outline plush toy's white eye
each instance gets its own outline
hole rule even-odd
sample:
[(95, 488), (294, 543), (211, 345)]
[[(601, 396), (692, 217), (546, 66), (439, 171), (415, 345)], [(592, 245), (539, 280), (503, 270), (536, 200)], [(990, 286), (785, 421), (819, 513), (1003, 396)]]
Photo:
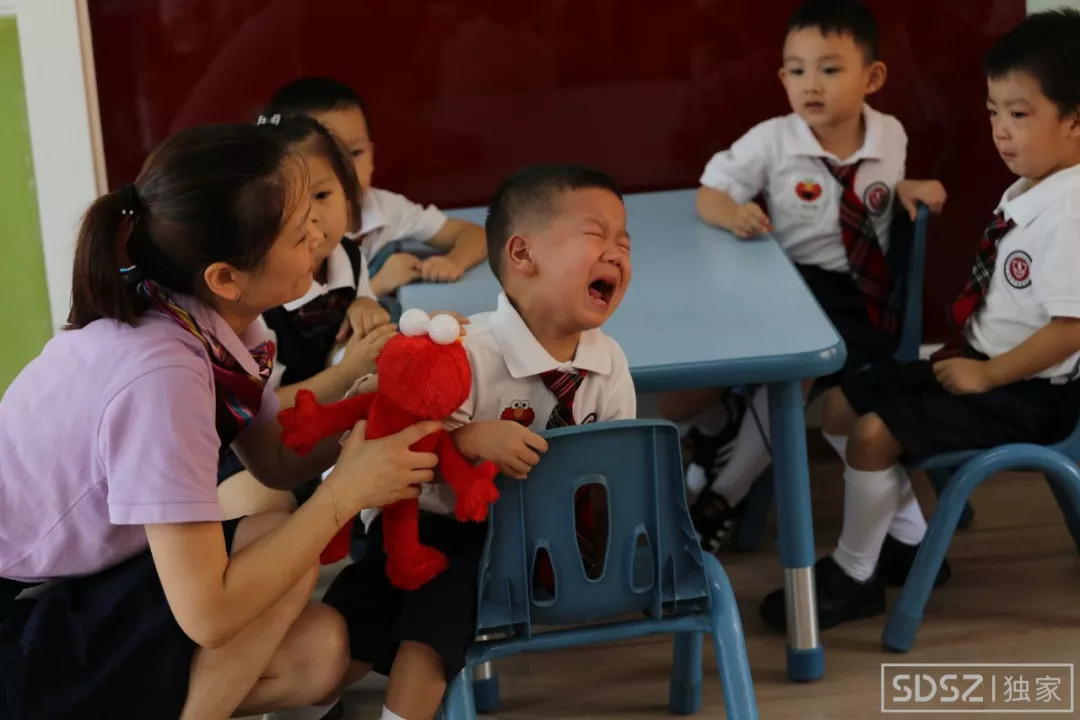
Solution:
[(460, 335), (460, 326), (456, 319), (449, 315), (443, 314), (439, 314), (430, 319), (428, 333), (433, 342), (440, 345), (448, 345), (456, 341)]
[(430, 319), (426, 312), (417, 308), (412, 308), (404, 312), (401, 316), (398, 324), (399, 330), (404, 336), (415, 337), (427, 334), (430, 322)]

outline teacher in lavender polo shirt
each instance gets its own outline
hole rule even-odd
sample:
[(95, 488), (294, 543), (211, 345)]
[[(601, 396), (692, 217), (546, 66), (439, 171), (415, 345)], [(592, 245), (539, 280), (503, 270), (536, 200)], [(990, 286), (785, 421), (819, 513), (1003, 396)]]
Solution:
[[(310, 602), (320, 551), (344, 522), (360, 511), (419, 495), (418, 484), (430, 480), (436, 457), (409, 451), (409, 446), (438, 425), (420, 424), (383, 440), (365, 442), (362, 432), (328, 440), (303, 459), (281, 446), (275, 395), (264, 387), (273, 351), (262, 342), (256, 321), (262, 312), (302, 296), (312, 283), (315, 247), (324, 239), (311, 217), (306, 167), (273, 133), (252, 125), (193, 127), (169, 138), (150, 156), (136, 182), (97, 199), (84, 218), (77, 245), (69, 323), (20, 374), (0, 401), (0, 718), (177, 718), (209, 720), (331, 701), (348, 663), (344, 621), (328, 606)], [(259, 515), (223, 523), (216, 490), (218, 452), (229, 443), (260, 482), (283, 490), (337, 463), (316, 494), (293, 515)]]

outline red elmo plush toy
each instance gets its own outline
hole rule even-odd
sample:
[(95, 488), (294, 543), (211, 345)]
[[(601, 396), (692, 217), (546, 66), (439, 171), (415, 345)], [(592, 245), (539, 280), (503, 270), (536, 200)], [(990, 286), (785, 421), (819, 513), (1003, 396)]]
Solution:
[[(465, 402), (471, 390), (472, 376), (467, 354), (460, 340), (460, 325), (449, 314), (429, 318), (423, 311), (414, 309), (403, 314), (399, 326), (401, 333), (386, 343), (377, 360), (378, 391), (321, 406), (310, 391), (298, 391), (295, 406), (280, 412), (284, 444), (302, 455), (309, 453), (322, 438), (350, 430), (360, 419), (367, 419), (366, 438), (375, 439), (391, 435), (419, 421), (444, 419)], [(417, 499), (400, 501), (384, 509), (383, 526), (387, 576), (395, 587), (411, 591), (424, 585), (446, 568), (447, 558), (439, 550), (419, 543)], [(450, 485), (456, 494), (455, 515), (459, 521), (483, 521), (498, 493), (493, 482), (497, 470), (491, 461), (473, 465), (460, 454), (447, 432), (441, 430), (412, 445), (414, 451), (437, 453), (441, 478)], [(321, 562), (328, 565), (345, 557), (349, 550), (352, 519), (337, 534), (321, 555)]]

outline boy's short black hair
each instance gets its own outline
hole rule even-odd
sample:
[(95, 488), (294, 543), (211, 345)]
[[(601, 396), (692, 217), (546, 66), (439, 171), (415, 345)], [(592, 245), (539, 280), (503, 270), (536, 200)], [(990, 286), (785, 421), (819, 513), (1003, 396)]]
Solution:
[(878, 61), (878, 29), (876, 20), (872, 12), (858, 0), (805, 0), (790, 16), (787, 27), (787, 35), (797, 30), (808, 28), (817, 28), (823, 35), (836, 34), (850, 34), (863, 52), (866, 63)]
[(514, 235), (523, 219), (540, 215), (547, 217), (555, 210), (557, 197), (562, 192), (595, 188), (607, 190), (622, 200), (622, 193), (613, 179), (601, 171), (590, 167), (568, 164), (542, 164), (523, 168), (510, 175), (497, 187), (489, 206), (485, 224), (489, 263), (494, 274), (501, 280), (501, 257), (510, 238)]
[(1032, 14), (998, 40), (986, 54), (983, 64), (984, 73), (991, 79), (999, 79), (1013, 72), (1023, 72), (1031, 75), (1038, 81), (1044, 94), (1065, 114), (1080, 110), (1080, 11), (1073, 9), (1061, 9)]
[(287, 115), (304, 115), (351, 108), (357, 108), (367, 116), (366, 106), (362, 98), (347, 85), (328, 77), (309, 77), (296, 80), (280, 88), (271, 99), (269, 104), (277, 112)]

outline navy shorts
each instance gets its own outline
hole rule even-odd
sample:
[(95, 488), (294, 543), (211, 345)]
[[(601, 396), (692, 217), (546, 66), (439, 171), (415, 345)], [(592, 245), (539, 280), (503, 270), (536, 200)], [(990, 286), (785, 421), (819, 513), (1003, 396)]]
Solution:
[[(188, 693), (190, 665), (197, 646), (178, 626), (167, 602), (149, 549), (113, 567), (93, 575), (56, 581), (32, 599), (17, 599), (0, 609), (0, 718), (43, 720), (117, 718), (178, 718)], [(230, 550), (239, 519), (223, 522), (226, 545)], [(3, 588), (11, 592), (17, 583), (8, 580)]]
[(873, 412), (879, 416), (902, 447), (906, 462), (916, 462), (943, 452), (989, 448), (1012, 443), (1052, 444), (1065, 438), (1074, 428), (1080, 415), (1080, 382), (1055, 384), (1043, 379), (1028, 379), (979, 394), (952, 395), (939, 384), (929, 361), (899, 362), (891, 358), (875, 364), (845, 378), (841, 388), (853, 409), (861, 415)]
[(843, 367), (834, 374), (818, 379), (818, 385), (823, 387), (836, 386), (845, 377), (873, 362), (890, 357), (896, 350), (899, 339), (898, 335), (887, 334), (874, 328), (867, 313), (864, 300), (854, 281), (848, 273), (825, 270), (816, 266), (795, 265), (817, 301), (845, 343), (847, 354)]
[(386, 556), (382, 546), (381, 515), (369, 527), (367, 552), (360, 561), (345, 568), (332, 583), (323, 601), (343, 614), (348, 628), (352, 658), (372, 665), (376, 672), (388, 676), (401, 641), (413, 641), (432, 647), (441, 658), (446, 678), (451, 679), (464, 667), (466, 651), (475, 634), (478, 573), (487, 532), (486, 523), (460, 523), (452, 517), (420, 512), (420, 534), (422, 542), (445, 552), (449, 559), (449, 568), (416, 591), (403, 591), (393, 587), (385, 575)]

